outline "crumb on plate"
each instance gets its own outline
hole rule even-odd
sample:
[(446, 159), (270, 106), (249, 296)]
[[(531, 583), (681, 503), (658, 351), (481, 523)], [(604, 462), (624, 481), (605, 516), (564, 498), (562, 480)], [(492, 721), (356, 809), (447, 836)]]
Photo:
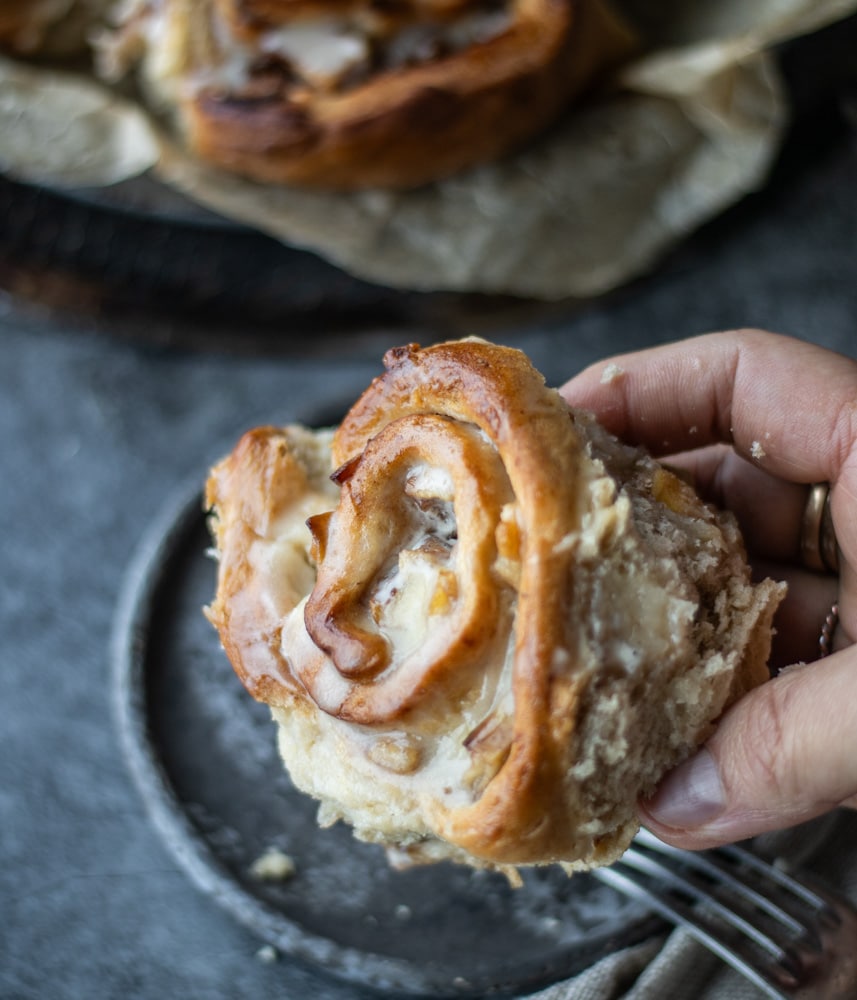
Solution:
[(294, 875), (296, 868), (293, 858), (276, 847), (269, 847), (250, 867), (251, 874), (257, 879), (275, 882), (284, 881)]

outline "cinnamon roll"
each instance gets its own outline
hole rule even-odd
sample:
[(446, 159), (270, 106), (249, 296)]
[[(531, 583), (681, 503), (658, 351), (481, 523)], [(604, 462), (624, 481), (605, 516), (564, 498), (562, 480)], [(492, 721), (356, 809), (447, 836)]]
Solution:
[(518, 866), (559, 862), (571, 871), (609, 862), (620, 855), (637, 829), (636, 801), (710, 733), (713, 721), (742, 693), (766, 679), (772, 619), (785, 587), (770, 580), (753, 585), (735, 519), (700, 502), (692, 488), (643, 452), (618, 442), (585, 413), (571, 410), (519, 351), (472, 340), (389, 351), (385, 368), (334, 431), (264, 427), (250, 431), (211, 473), (206, 493), (219, 560), (217, 595), (207, 612), (248, 692), (272, 706), (283, 759), (296, 785), (320, 800), (320, 822), (347, 821), (361, 839), (384, 844), (397, 863), (449, 859), (515, 874)]
[(102, 47), (101, 71), (112, 79), (138, 64), (146, 92), (157, 108), (172, 113), (189, 147), (209, 162), (255, 180), (341, 190), (414, 187), (501, 155), (544, 129), (604, 72), (628, 54), (634, 44), (629, 32), (602, 0), (134, 0), (126, 9), (115, 34)]
[(0, 49), (18, 55), (48, 54), (53, 55), (71, 55), (84, 51), (88, 44), (88, 34), (107, 9), (110, 0), (30, 0), (26, 3), (19, 0), (0, 0)]

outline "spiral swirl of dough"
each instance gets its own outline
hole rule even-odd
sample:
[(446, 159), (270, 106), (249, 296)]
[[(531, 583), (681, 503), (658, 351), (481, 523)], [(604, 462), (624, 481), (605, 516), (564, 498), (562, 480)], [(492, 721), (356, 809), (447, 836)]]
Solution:
[[(498, 364), (496, 348), (480, 358), (482, 345), (472, 343), (419, 352), (411, 349), (388, 356), (389, 371), (355, 407), (334, 438), (334, 460), (345, 459), (335, 477), (342, 489), (338, 511), (315, 529), (325, 542), (317, 582), (307, 605), (306, 624), (316, 644), (330, 654), (339, 672), (368, 683), (371, 689), (356, 715), (342, 703), (324, 707), (366, 723), (386, 720), (398, 707), (381, 693), (395, 686), (404, 705), (414, 696), (391, 682), (390, 645), (377, 628), (357, 627), (358, 604), (381, 566), (415, 534), (422, 537), (427, 559), (442, 567), (431, 603), (441, 606), (458, 625), (444, 628), (444, 676), (458, 671), (461, 658), (478, 659), (478, 652), (495, 628), (500, 589), (507, 585), (495, 568), (500, 554), (539, 571), (527, 574), (518, 611), (519, 624), (529, 620), (531, 605), (549, 616), (562, 588), (550, 592), (543, 583), (544, 569), (551, 565), (562, 573), (561, 560), (544, 558), (567, 533), (575, 513), (573, 490), (552, 489), (556, 463), (573, 465), (575, 437), (567, 409), (553, 404), (537, 374)], [(431, 503), (451, 505), (454, 558), (448, 557), (449, 540), (433, 535), (427, 519), (413, 516), (413, 507), (431, 510)], [(542, 401), (541, 422), (520, 415), (534, 412), (527, 395)], [(419, 688), (431, 683), (433, 668), (425, 663), (426, 680), (413, 679)], [(518, 553), (512, 539), (525, 538), (525, 552)], [(515, 414), (513, 400), (523, 398), (524, 406)], [(573, 482), (573, 468), (558, 470)]]
[[(466, 677), (468, 664), (480, 660), (493, 635), (500, 612), (498, 586), (493, 570), (497, 557), (496, 532), (503, 504), (511, 495), (507, 478), (494, 450), (469, 426), (429, 413), (396, 420), (369, 442), (359, 458), (345, 465), (335, 477), (342, 490), (336, 513), (310, 520), (317, 548), (322, 551), (316, 584), (307, 603), (305, 619), (310, 637), (329, 656), (296, 670), (318, 707), (351, 721), (369, 724), (388, 722), (427, 697), (438, 684), (448, 685)], [(412, 622), (395, 623), (404, 613), (402, 602), (432, 624), (432, 633), (416, 649), (409, 631), (417, 631)], [(409, 602), (408, 589), (420, 590)]]
[[(555, 650), (568, 644), (565, 604), (572, 549), (561, 544), (579, 525), (580, 442), (567, 407), (545, 387), (542, 377), (516, 352), (473, 341), (419, 350), (412, 347), (390, 352), (384, 360), (388, 370), (354, 406), (334, 437), (333, 460), (340, 464), (341, 500), (328, 524), (317, 582), (306, 608), (306, 626), (311, 637), (329, 656), (296, 670), (321, 709), (348, 720), (371, 725), (395, 720), (420, 732), (420, 721), (403, 718), (423, 701), (441, 705), (424, 720), (433, 735), (471, 690), (480, 691), (484, 681), (483, 648), (492, 642), (503, 663), (506, 643), (497, 641), (497, 609), (515, 598), (515, 613), (502, 616), (506, 628), (514, 628), (511, 677), (514, 719), (479, 720), (464, 741), (473, 755), (480, 753), (480, 735), (496, 735), (497, 724), (508, 728), (503, 763), (472, 808), (447, 810), (439, 806), (435, 819), (444, 834), (461, 844), (473, 828), (476, 813), (483, 856), (486, 842), (516, 841), (522, 836), (501, 803), (540, 797), (536, 789), (555, 780), (559, 758), (552, 745), (556, 735), (543, 723), (550, 714), (550, 674)], [(359, 606), (373, 576), (413, 528), (401, 508), (407, 494), (407, 471), (418, 461), (448, 474), (450, 492), (435, 499), (453, 503), (458, 536), (452, 561), (455, 583), (447, 614), (436, 616), (418, 649), (398, 663), (390, 658), (390, 643)], [(520, 569), (516, 588), (497, 570), (500, 555)], [(494, 830), (487, 831), (484, 824), (494, 817)]]
[(638, 47), (631, 31), (605, 0), (407, 0), (379, 4), (366, 0), (162, 0), (158, 3), (133, 0), (123, 6), (119, 26), (100, 42), (99, 72), (111, 81), (135, 71), (148, 102), (173, 121), (189, 150), (216, 166), (257, 181), (329, 190), (413, 189), (513, 151), (551, 125), (571, 103), (587, 94)]

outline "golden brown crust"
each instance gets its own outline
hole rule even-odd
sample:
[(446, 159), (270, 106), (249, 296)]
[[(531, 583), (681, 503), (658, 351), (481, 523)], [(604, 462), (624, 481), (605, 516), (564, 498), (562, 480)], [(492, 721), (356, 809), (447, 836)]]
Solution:
[(296, 684), (279, 651), (282, 622), (299, 598), (285, 583), (282, 589), (271, 586), (270, 576), (253, 564), (254, 543), (276, 542), (277, 521), (292, 504), (304, 503), (308, 495), (314, 500), (313, 486), (317, 485), (319, 501), (323, 496), (324, 484), (318, 479), (314, 485), (294, 445), (283, 430), (262, 426), (245, 433), (230, 455), (212, 470), (206, 485), (205, 500), (207, 509), (217, 510), (221, 515), (211, 521), (219, 556), (220, 570), (217, 596), (205, 613), (217, 628), (226, 653), (245, 687), (256, 699), (274, 704)]
[[(300, 680), (317, 705), (334, 716), (352, 722), (373, 725), (405, 718), (441, 686), (449, 696), (457, 684), (463, 697), (469, 683), (468, 664), (480, 656), (493, 637), (499, 610), (492, 574), (497, 555), (495, 532), (502, 506), (512, 495), (502, 465), (493, 449), (471, 429), (432, 413), (390, 424), (367, 444), (358, 460), (347, 464), (335, 477), (341, 493), (335, 517), (312, 520), (310, 525), (320, 557), (316, 584), (308, 600), (305, 615), (307, 630), (322, 655), (294, 666)], [(454, 568), (446, 565), (452, 540), (429, 539), (421, 551), (426, 561), (439, 564), (438, 581), (429, 606), (439, 612), (454, 604), (456, 614), (446, 616), (456, 635), (450, 636), (442, 654), (432, 659), (410, 658), (408, 670), (397, 669), (390, 644), (366, 610), (366, 596), (376, 575), (407, 545), (414, 531), (413, 516), (401, 499), (408, 489), (407, 477), (417, 461), (450, 470), (459, 565), (466, 568), (468, 587), (460, 589)]]
[[(555, 787), (567, 748), (554, 742), (566, 736), (561, 726), (558, 735), (543, 724), (551, 715), (551, 663), (554, 651), (574, 643), (562, 610), (573, 551), (556, 552), (563, 538), (579, 526), (580, 510), (577, 488), (582, 447), (566, 408), (557, 395), (548, 393), (541, 378), (521, 354), (483, 343), (443, 345), (422, 352), (414, 346), (389, 352), (385, 359), (386, 372), (356, 403), (334, 437), (334, 462), (347, 462), (369, 445), (386, 427), (418, 419), (419, 414), (438, 413), (479, 430), (490, 442), (504, 468), (518, 508), (524, 547), (519, 557), (521, 576), (517, 602), (513, 694), (516, 708), (510, 750), (501, 770), (471, 808), (436, 815), (439, 834), (473, 853), (496, 862), (533, 862), (557, 856), (557, 849), (545, 833), (532, 843), (523, 858), (520, 853), (537, 816), (545, 831), (556, 829), (551, 787)], [(460, 582), (468, 590), (478, 584), (475, 580)], [(556, 813), (563, 814), (566, 803), (557, 804)]]
[[(212, 163), (256, 180), (342, 190), (414, 187), (499, 156), (545, 128), (604, 71), (626, 57), (633, 45), (629, 32), (599, 0), (508, 0), (508, 17), (503, 27), (439, 53), (377, 63), (377, 53), (394, 46), (396, 32), (431, 30), (492, 9), (459, 0), (373, 5), (362, 0), (316, 3), (311, 0), (239, 2), (232, 0), (208, 0), (182, 12), (181, 0), (164, 0), (163, 13), (150, 11), (143, 16), (167, 18), (171, 51), (187, 50), (176, 62), (172, 80), (157, 79), (152, 86), (178, 109), (179, 122), (191, 148)], [(336, 19), (368, 37), (368, 51), (352, 67), (319, 75), (304, 72), (298, 57), (285, 57), (276, 48), (277, 31), (315, 24), (337, 25)], [(199, 38), (210, 35), (218, 40), (207, 57), (199, 58)], [(233, 51), (224, 55), (222, 39), (232, 36)], [(244, 64), (237, 74), (238, 51)]]
[[(582, 413), (572, 412), (520, 353), (477, 340), (419, 348), (413, 345), (387, 352), (385, 370), (357, 401), (333, 437), (313, 452), (310, 432), (264, 428), (250, 433), (213, 472), (207, 489), (221, 558), (218, 593), (210, 615), (241, 678), (255, 696), (272, 705), (281, 727), (281, 751), (297, 783), (321, 799), (329, 813), (352, 822), (360, 836), (398, 846), (416, 860), (445, 856), (500, 868), (553, 861), (580, 868), (607, 862), (623, 850), (636, 828), (636, 799), (704, 738), (724, 706), (765, 678), (772, 617), (783, 590), (773, 582), (753, 587), (734, 519), (705, 508), (690, 488), (638, 450), (623, 447)], [(294, 530), (310, 513), (310, 528), (298, 559)]]

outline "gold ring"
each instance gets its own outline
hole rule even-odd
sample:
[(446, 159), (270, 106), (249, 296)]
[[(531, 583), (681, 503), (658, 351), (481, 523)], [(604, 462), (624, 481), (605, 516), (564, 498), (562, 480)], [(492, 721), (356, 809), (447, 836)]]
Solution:
[(830, 506), (830, 488), (827, 482), (811, 486), (802, 520), (800, 544), (801, 560), (806, 568), (817, 572), (837, 574), (839, 570), (838, 546), (834, 528)]

